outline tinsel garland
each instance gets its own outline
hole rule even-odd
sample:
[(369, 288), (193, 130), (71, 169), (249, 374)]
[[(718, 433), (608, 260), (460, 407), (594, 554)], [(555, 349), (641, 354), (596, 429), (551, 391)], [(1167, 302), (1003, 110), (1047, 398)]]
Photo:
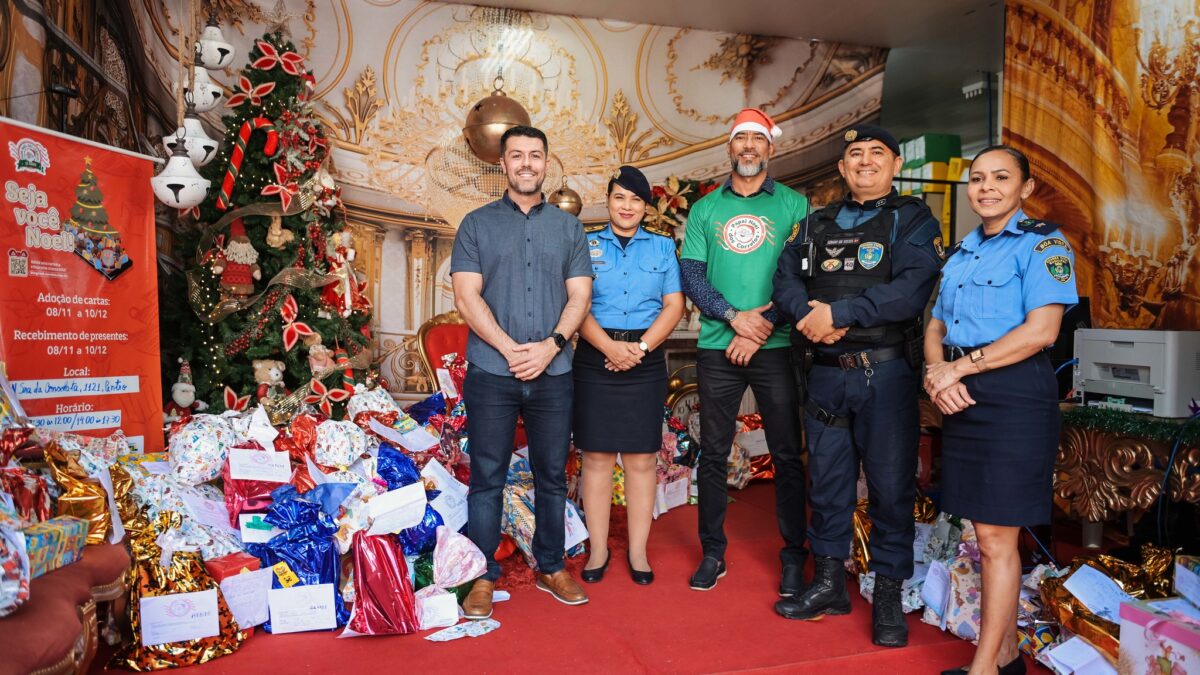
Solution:
[[(1157, 418), (1151, 415), (1104, 408), (1080, 406), (1064, 410), (1062, 414), (1063, 423), (1076, 427), (1094, 431), (1118, 434), (1173, 444), (1180, 432), (1181, 421)], [(1184, 446), (1193, 447), (1200, 445), (1200, 425), (1189, 425), (1183, 431), (1182, 442)]]
[(273, 320), (285, 297), (285, 293), (290, 289), (277, 286), (269, 291), (263, 302), (257, 321), (246, 325), (242, 332), (227, 344), (224, 351), (226, 358), (232, 358), (243, 352), (250, 347), (252, 342), (257, 341), (262, 335), (267, 323)]

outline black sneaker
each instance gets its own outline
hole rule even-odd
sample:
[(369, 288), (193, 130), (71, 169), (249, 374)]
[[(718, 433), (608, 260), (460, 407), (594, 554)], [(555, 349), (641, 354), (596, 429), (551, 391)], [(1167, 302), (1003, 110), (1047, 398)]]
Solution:
[(703, 591), (711, 590), (716, 584), (718, 579), (726, 575), (726, 567), (724, 562), (715, 558), (706, 556), (703, 559), (695, 573), (690, 578), (689, 585), (692, 590)]

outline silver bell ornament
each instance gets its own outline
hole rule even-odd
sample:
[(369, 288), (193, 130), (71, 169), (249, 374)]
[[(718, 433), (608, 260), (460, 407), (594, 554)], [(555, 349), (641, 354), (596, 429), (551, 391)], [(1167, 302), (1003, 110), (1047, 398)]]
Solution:
[(178, 209), (188, 209), (201, 203), (206, 196), (211, 182), (198, 174), (182, 142), (178, 142), (164, 169), (156, 176), (151, 178), (152, 188), (157, 198), (166, 205)]
[[(214, 109), (220, 104), (224, 97), (222, 89), (212, 81), (206, 69), (199, 64), (193, 67), (192, 86), (184, 88), (184, 98), (193, 102), (197, 113), (205, 113)], [(177, 80), (173, 86), (176, 91), (180, 85)]]
[(215, 15), (210, 15), (207, 23), (195, 47), (196, 62), (209, 70), (222, 70), (231, 64), (235, 57), (236, 53), (232, 43), (226, 42)]
[(174, 135), (163, 136), (163, 144), (167, 151), (173, 153), (177, 144), (182, 143), (191, 162), (197, 168), (204, 166), (210, 162), (216, 155), (220, 144), (206, 135), (193, 103), (189, 102), (182, 127), (178, 128)]

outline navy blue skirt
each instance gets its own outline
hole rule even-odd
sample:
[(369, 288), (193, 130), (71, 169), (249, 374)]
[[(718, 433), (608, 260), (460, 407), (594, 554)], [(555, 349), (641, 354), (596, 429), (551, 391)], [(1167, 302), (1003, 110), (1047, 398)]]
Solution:
[(963, 382), (976, 403), (964, 411), (943, 417), (942, 440), (942, 510), (980, 523), (1003, 526), (1030, 526), (1050, 523), (1053, 473), (1059, 443), (1060, 421), (1056, 382), (1051, 364), (1043, 352), (1019, 363), (963, 378)]
[(577, 344), (573, 364), (575, 398), (574, 403), (573, 438), (575, 446), (584, 451), (634, 454), (658, 452), (662, 444), (662, 428), (667, 387), (667, 375), (664, 349), (658, 349), (646, 354), (638, 365), (627, 371), (613, 372), (604, 368), (604, 355), (584, 339), (580, 339)]

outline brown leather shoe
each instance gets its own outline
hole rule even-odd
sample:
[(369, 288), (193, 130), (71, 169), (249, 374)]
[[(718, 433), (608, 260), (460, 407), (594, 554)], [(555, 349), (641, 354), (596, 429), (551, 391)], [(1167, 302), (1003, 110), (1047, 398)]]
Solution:
[(549, 575), (541, 574), (537, 575), (536, 587), (551, 594), (562, 603), (570, 605), (580, 605), (588, 602), (588, 597), (584, 591), (565, 569)]
[(462, 605), (463, 611), (466, 618), (472, 620), (481, 620), (490, 618), (492, 614), (492, 606), (494, 582), (484, 579), (478, 579), (474, 583)]

